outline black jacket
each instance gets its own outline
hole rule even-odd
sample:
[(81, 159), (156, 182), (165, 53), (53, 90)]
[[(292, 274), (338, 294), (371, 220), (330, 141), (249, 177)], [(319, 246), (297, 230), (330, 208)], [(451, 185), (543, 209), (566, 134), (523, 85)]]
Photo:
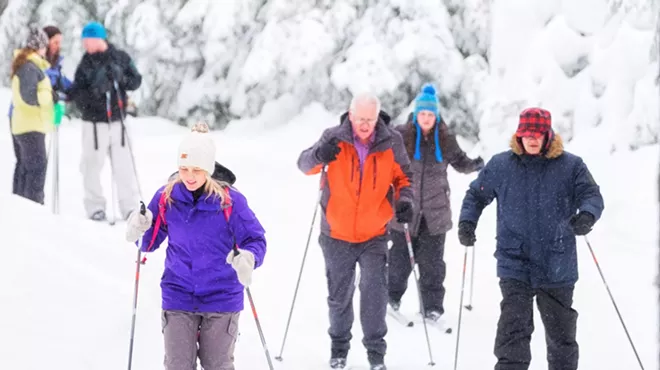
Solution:
[(142, 78), (129, 55), (125, 52), (116, 48), (109, 43), (106, 51), (92, 54), (86, 53), (78, 65), (72, 86), (66, 91), (70, 100), (74, 101), (77, 107), (81, 112), (83, 121), (99, 122), (108, 123), (107, 110), (107, 96), (106, 92), (110, 92), (111, 117), (109, 121), (118, 121), (120, 117), (118, 98), (113, 82), (117, 81), (124, 109), (122, 113), (126, 116), (127, 96), (126, 91), (135, 90), (141, 86)]

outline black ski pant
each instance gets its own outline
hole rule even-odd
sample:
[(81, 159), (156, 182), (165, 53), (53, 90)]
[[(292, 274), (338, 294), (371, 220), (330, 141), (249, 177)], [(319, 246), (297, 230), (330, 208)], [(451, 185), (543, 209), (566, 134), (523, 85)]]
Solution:
[[(413, 252), (419, 271), (420, 287), (424, 310), (426, 312), (436, 311), (444, 315), (444, 307), (443, 303), (445, 294), (444, 282), (446, 274), (446, 265), (443, 258), (446, 234), (430, 235), (424, 218), (421, 219), (419, 229), (418, 236), (412, 238)], [(391, 229), (390, 234), (393, 244), (389, 252), (389, 299), (398, 303), (407, 289), (408, 282), (412, 269), (405, 234)]]
[(351, 331), (354, 319), (353, 302), (355, 287), (356, 265), (360, 265), (360, 277), (359, 281), (360, 297), (360, 318), (363, 334), (362, 342), (367, 351), (370, 364), (382, 364), (386, 350), (386, 344), (385, 337), (387, 333), (386, 316), (387, 302), (387, 238), (385, 234), (362, 243), (350, 243), (321, 234), (319, 240), (324, 256), (328, 290), (328, 299), (330, 327), (328, 331), (331, 339), (331, 347), (332, 357), (345, 357), (350, 349)]
[(500, 286), (502, 294), (501, 312), (497, 328), (494, 353), (498, 360), (494, 370), (528, 370), (531, 360), (530, 340), (534, 330), (533, 317), (533, 299), (536, 295), (536, 301), (545, 330), (546, 336), (548, 370), (577, 370), (578, 366), (579, 348), (576, 339), (576, 327), (578, 314), (572, 307), (574, 286), (554, 288), (542, 288), (534, 289), (527, 283), (511, 279), (500, 279)]
[(12, 140), (15, 157), (15, 167), (13, 176), (12, 193), (18, 195), (19, 195), (20, 190), (23, 186), (23, 180), (24, 182), (22, 171), (20, 159), (20, 155), (18, 143), (15, 137), (12, 132), (11, 118), (10, 116), (9, 123), (10, 133), (12, 137)]
[(28, 132), (23, 134), (13, 135), (14, 144), (17, 149), (17, 165), (15, 169), (14, 178), (15, 194), (31, 200), (40, 204), (44, 204), (44, 191), (47, 169), (47, 153), (45, 141), (45, 134), (38, 132)]

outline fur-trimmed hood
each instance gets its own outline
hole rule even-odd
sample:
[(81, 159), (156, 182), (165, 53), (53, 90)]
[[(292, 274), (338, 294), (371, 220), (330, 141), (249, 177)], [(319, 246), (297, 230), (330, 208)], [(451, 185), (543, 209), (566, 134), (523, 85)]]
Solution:
[[(549, 159), (553, 159), (558, 157), (563, 154), (564, 150), (563, 144), (563, 140), (559, 134), (555, 134), (549, 147), (544, 156)], [(514, 134), (510, 141), (510, 147), (514, 154), (520, 156), (524, 154), (524, 150), (520, 141), (518, 137)]]

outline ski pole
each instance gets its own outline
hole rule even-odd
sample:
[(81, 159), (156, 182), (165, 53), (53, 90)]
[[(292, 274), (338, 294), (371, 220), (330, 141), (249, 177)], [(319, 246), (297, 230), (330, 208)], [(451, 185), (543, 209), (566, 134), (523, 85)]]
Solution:
[[(252, 296), (251, 292), (249, 287), (245, 287), (248, 298), (258, 331), (264, 351), (266, 356), (269, 367), (270, 370), (275, 370), (269, 352), (260, 322)], [(234, 256), (239, 254), (238, 248), (235, 244), (233, 248), (234, 252)]]
[(585, 234), (584, 238), (601, 278), (611, 300), (616, 312), (625, 332), (625, 333), (635, 355), (639, 365), (642, 370), (644, 370), (644, 367), (634, 344), (629, 333), (626, 325), (619, 310), (614, 298), (606, 281), (598, 261), (591, 245), (586, 235)]
[(429, 363), (430, 367), (435, 365), (433, 359), (430, 341), (428, 333), (427, 325), (426, 320), (426, 314), (425, 310), (423, 306), (423, 301), (421, 291), (420, 282), (418, 278), (417, 272), (415, 268), (415, 261), (409, 227), (408, 223), (404, 223), (404, 228), (406, 241), (411, 264), (412, 270), (417, 287), (418, 295), (422, 316), (422, 321), (426, 338), (430, 361)]
[(472, 248), (471, 261), (470, 285), (469, 291), (468, 304), (464, 306), (470, 312), (473, 308), (472, 304), (473, 298), (474, 280), (475, 268), (475, 250), (476, 249)]
[(124, 117), (126, 113), (124, 107), (124, 103), (121, 97), (119, 86), (117, 82), (113, 76), (113, 84), (117, 97), (118, 101), (118, 105), (120, 113), (120, 123), (122, 127), (122, 146), (125, 140), (128, 147), (132, 162), (135, 179), (138, 186), (139, 193), (141, 194), (140, 185), (136, 164), (135, 158), (133, 152), (131, 143), (124, 120)]
[(108, 125), (108, 131), (109, 135), (110, 145), (108, 149), (108, 153), (111, 158), (111, 195), (112, 203), (111, 201), (112, 209), (112, 214), (109, 223), (112, 226), (114, 226), (116, 221), (116, 213), (114, 181), (114, 163), (112, 163), (112, 143), (111, 134), (112, 128), (111, 123), (112, 125), (111, 93), (108, 89), (106, 92), (106, 113)]
[(289, 313), (282, 343), (279, 355), (275, 357), (276, 360), (283, 361), (282, 356), (286, 341), (290, 325), (295, 304), (306, 259), (317, 214), (323, 191), (325, 177), (327, 169), (327, 165), (325, 165), (322, 170), (320, 180), (318, 195), (310, 227), (306, 244), (304, 251), (300, 269), (299, 272)]
[[(130, 338), (129, 355), (128, 366), (128, 370), (131, 370), (132, 366), (132, 359), (134, 343), (134, 339), (136, 319), (137, 309), (138, 295), (139, 281), (140, 275), (141, 255), (141, 251), (143, 242), (143, 238), (141, 236), (139, 239), (137, 255), (135, 280), (134, 293), (133, 303), (132, 320)], [(144, 203), (140, 201), (140, 214), (145, 216), (146, 212), (146, 207)]]
[(52, 158), (50, 158), (53, 163), (52, 193), (53, 201), (52, 206), (52, 210), (53, 214), (59, 214), (59, 149), (59, 127), (60, 126), (56, 125), (53, 134), (51, 143), (52, 151)]
[(54, 107), (54, 125), (53, 140), (52, 144), (53, 148), (53, 156), (52, 160), (54, 161), (53, 176), (53, 214), (59, 214), (59, 150), (59, 128), (66, 110), (64, 102), (58, 101)]
[[(466, 270), (468, 251), (468, 247), (465, 247), (463, 266), (460, 299), (459, 313), (457, 329), (456, 345), (455, 349), (454, 366), (454, 370), (457, 370), (460, 336), (462, 319), (463, 303), (465, 283), (466, 274)], [(473, 253), (474, 256), (474, 250)]]

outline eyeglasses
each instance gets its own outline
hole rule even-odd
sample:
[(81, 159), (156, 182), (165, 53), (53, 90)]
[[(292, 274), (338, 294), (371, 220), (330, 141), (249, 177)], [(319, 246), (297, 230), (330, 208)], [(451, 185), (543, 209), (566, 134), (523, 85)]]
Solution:
[(368, 124), (372, 125), (376, 123), (378, 119), (379, 118), (370, 118), (358, 117), (354, 117), (355, 121), (359, 124)]

